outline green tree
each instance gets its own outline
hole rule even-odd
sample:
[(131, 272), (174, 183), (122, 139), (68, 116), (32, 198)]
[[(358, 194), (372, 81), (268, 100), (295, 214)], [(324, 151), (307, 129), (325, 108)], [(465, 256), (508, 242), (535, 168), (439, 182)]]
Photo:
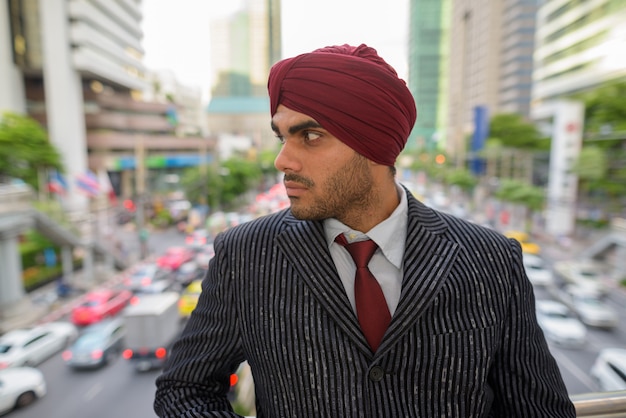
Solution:
[(524, 120), (519, 114), (502, 114), (494, 115), (490, 122), (490, 129), (489, 133), (490, 139), (497, 139), (502, 146), (509, 148), (517, 148), (529, 150), (542, 150), (549, 149), (549, 141), (542, 137), (536, 127), (532, 124)]
[(54, 146), (49, 142), (47, 134), (43, 127), (36, 121), (29, 117), (10, 112), (4, 112), (0, 118), (0, 180), (7, 180), (11, 178), (19, 178), (37, 190), (39, 189), (38, 179), (41, 172), (45, 172), (50, 169), (63, 170), (60, 154)]
[(625, 146), (626, 134), (626, 80), (623, 79), (606, 83), (595, 89), (575, 95), (574, 99), (582, 101), (585, 106), (585, 138), (579, 158), (575, 164), (574, 171), (579, 175), (581, 196), (587, 203), (602, 210), (610, 217), (612, 212), (621, 213), (625, 204), (624, 199), (626, 192), (626, 150)]
[(247, 192), (253, 189), (257, 189), (262, 180), (262, 170), (259, 162), (236, 158), (231, 158), (222, 164), (223, 169), (221, 169), (220, 174), (224, 181), (222, 192), (222, 202), (231, 205)]
[(466, 169), (454, 169), (447, 171), (445, 179), (446, 183), (453, 185), (458, 187), (465, 192), (469, 192), (475, 187), (479, 180)]
[(605, 84), (596, 89), (574, 96), (574, 99), (583, 101), (585, 105), (585, 131), (587, 135), (599, 134), (604, 135), (618, 133), (623, 133), (622, 137), (626, 136), (626, 99), (626, 79)]
[(225, 161), (218, 167), (213, 166), (207, 167), (206, 174), (202, 175), (198, 166), (186, 169), (181, 178), (181, 184), (190, 202), (208, 202), (213, 209), (221, 208), (232, 209), (247, 192), (258, 187), (262, 179), (262, 170), (259, 163), (239, 158), (232, 158)]
[(573, 166), (573, 172), (578, 175), (580, 180), (592, 183), (604, 179), (607, 173), (607, 156), (605, 151), (598, 147), (592, 145), (583, 148), (580, 153), (578, 159)]

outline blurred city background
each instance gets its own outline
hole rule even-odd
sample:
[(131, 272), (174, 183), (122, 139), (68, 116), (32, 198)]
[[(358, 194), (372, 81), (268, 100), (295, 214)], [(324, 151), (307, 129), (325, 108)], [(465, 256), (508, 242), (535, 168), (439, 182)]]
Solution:
[[(193, 0), (0, 0), (0, 413), (9, 409), (14, 417), (151, 417), (155, 378), (172, 336), (178, 333), (197, 301), (197, 286), (212, 255), (212, 240), (220, 231), (289, 206), (273, 161), (280, 146), (271, 129), (266, 83), (270, 66), (279, 59), (333, 44), (368, 44), (397, 69), (415, 97), (419, 117), (398, 163), (398, 180), (428, 205), (500, 231), (521, 241), (528, 275), (535, 288), (538, 318), (581, 416), (596, 416), (620, 408), (626, 412), (626, 0), (457, 0), (321, 1), (309, 5), (291, 0), (247, 0), (228, 2)], [(137, 342), (130, 307), (150, 294), (176, 294), (176, 307), (153, 313), (162, 326), (149, 342)], [(232, 377), (231, 402), (241, 415), (254, 415), (253, 380), (245, 364)], [(77, 342), (93, 331), (103, 343), (81, 354)], [(140, 358), (132, 344), (154, 346)], [(166, 316), (176, 316), (176, 325), (166, 330)]]

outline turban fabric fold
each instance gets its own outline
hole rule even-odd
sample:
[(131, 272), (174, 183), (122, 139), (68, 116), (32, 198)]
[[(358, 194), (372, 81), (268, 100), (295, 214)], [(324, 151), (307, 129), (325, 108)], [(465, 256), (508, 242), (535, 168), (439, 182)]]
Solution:
[(277, 62), (271, 69), (268, 81), (271, 115), (275, 114), (279, 103), (290, 109), (310, 116), (333, 135), (360, 154), (377, 163), (392, 166), (404, 147), (416, 119), (415, 101), (404, 80), (400, 79), (394, 69), (381, 58), (373, 48), (362, 44), (357, 47), (347, 45), (326, 47)]

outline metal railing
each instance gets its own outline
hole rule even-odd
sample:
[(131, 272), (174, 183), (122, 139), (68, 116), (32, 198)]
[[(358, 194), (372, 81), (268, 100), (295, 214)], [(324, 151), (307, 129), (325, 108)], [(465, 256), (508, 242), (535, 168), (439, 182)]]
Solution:
[(611, 418), (626, 417), (626, 391), (618, 391), (614, 392), (596, 392), (570, 396), (576, 408), (577, 417), (590, 418)]
[[(622, 418), (626, 417), (626, 391), (618, 391), (614, 392), (598, 392), (575, 395), (572, 395), (571, 398), (575, 406), (577, 418)], [(244, 418), (255, 418), (255, 416), (247, 416)]]

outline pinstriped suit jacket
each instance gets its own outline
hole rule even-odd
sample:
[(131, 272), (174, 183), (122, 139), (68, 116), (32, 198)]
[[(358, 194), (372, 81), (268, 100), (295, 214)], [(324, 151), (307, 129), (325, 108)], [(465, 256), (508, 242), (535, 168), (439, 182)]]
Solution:
[(254, 376), (258, 417), (391, 417), (572, 417), (576, 416), (559, 371), (536, 322), (532, 286), (524, 274), (519, 244), (487, 229), (428, 208), (408, 194), (408, 230), (404, 261), (404, 275), (400, 302), (378, 351), (373, 355), (362, 334), (326, 245), (321, 222), (297, 221), (288, 210), (241, 225), (218, 236), (215, 241), (216, 254), (209, 267), (201, 298), (157, 383), (155, 410), (160, 417), (233, 417), (226, 396), (229, 375), (243, 359), (249, 362)]

